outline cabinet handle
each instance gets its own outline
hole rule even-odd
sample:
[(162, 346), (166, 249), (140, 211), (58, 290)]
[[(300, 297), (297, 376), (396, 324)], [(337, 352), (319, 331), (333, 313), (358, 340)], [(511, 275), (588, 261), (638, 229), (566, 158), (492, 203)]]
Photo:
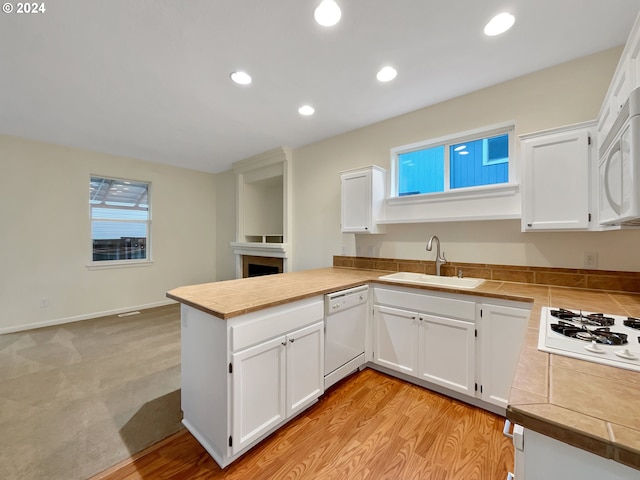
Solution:
[(289, 342), (292, 343), (293, 343), (295, 339), (290, 339)]
[(527, 225), (528, 227), (532, 227), (532, 223), (528, 223)]
[(287, 343), (286, 344), (286, 339), (285, 341), (281, 343), (281, 345), (286, 347)]

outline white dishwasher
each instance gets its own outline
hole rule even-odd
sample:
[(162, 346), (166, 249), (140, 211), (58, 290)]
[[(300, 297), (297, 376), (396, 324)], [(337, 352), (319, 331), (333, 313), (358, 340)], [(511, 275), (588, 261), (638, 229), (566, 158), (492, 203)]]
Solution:
[(368, 286), (365, 285), (325, 295), (325, 370), (324, 385), (326, 389), (351, 373), (365, 363), (365, 345), (366, 323), (368, 311)]

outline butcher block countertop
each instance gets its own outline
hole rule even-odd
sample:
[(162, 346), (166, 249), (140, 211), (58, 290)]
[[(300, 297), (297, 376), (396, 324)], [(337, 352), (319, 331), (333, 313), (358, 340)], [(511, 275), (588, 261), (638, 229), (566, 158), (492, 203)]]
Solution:
[[(542, 306), (549, 306), (629, 316), (640, 317), (640, 294), (486, 280), (483, 284), (472, 290), (405, 285), (414, 288), (533, 303), (528, 329), (514, 380), (506, 416), (513, 422), (556, 439), (640, 470), (640, 373), (542, 352), (537, 349), (539, 319)], [(223, 319), (227, 319), (255, 311), (372, 282), (398, 286), (403, 284), (378, 280), (386, 271), (336, 267), (330, 267), (305, 271), (180, 287), (167, 292), (167, 297)]]

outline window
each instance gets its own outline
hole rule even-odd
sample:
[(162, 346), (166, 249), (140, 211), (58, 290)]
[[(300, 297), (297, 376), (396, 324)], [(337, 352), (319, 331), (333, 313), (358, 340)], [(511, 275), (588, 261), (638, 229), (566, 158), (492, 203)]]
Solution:
[(90, 180), (90, 196), (89, 200), (91, 214), (92, 262), (117, 261), (148, 261), (150, 222), (149, 199), (149, 183), (92, 176)]
[(397, 196), (405, 196), (434, 193), (449, 192), (460, 189), (500, 184), (509, 184), (511, 167), (509, 160), (510, 145), (513, 127), (509, 126), (452, 136), (397, 148), (392, 150), (396, 162)]

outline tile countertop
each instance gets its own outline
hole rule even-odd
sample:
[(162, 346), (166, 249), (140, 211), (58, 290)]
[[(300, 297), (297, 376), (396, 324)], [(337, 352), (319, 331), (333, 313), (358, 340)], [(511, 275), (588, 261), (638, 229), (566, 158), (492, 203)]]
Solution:
[[(533, 302), (527, 333), (514, 380), (506, 415), (512, 422), (599, 455), (619, 462), (640, 470), (640, 373), (542, 352), (537, 349), (538, 327), (541, 308), (545, 306), (572, 308), (640, 317), (640, 294), (537, 285), (487, 280), (473, 291), (412, 285), (408, 287), (519, 301)], [(168, 297), (220, 318), (226, 319), (270, 307), (336, 291), (373, 281), (398, 286), (397, 282), (379, 281), (378, 277), (390, 272), (337, 267), (179, 287), (166, 293)]]

